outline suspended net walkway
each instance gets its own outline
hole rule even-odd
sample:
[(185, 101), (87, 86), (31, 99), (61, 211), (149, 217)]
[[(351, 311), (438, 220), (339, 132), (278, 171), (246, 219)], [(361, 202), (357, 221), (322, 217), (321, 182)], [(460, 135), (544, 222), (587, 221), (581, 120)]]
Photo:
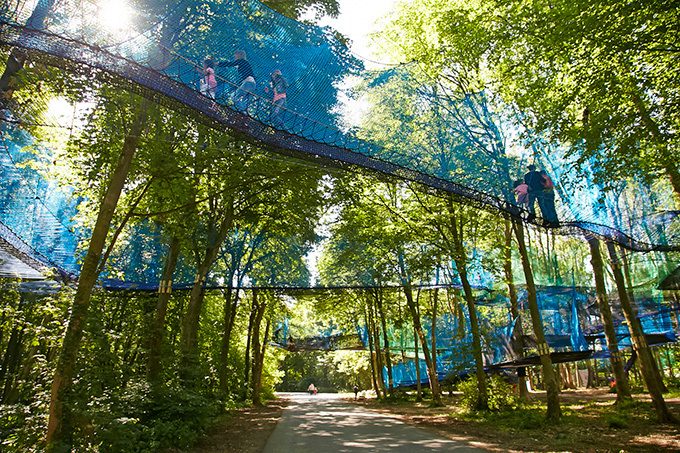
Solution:
[[(485, 93), (462, 94), (436, 91), (414, 63), (379, 71), (368, 71), (328, 29), (306, 25), (286, 18), (254, 0), (157, 2), (152, 0), (135, 2), (135, 9), (115, 13), (128, 15), (132, 28), (124, 32), (112, 29), (99, 6), (91, 2), (72, 0), (5, 1), (0, 12), (0, 42), (8, 55), (10, 48), (19, 49), (33, 63), (67, 72), (136, 93), (182, 113), (192, 119), (278, 154), (306, 160), (325, 167), (368, 171), (453, 195), (461, 202), (534, 223), (517, 204), (512, 189), (514, 180), (523, 178), (528, 163), (537, 163), (552, 175), (557, 195), (558, 232), (569, 234), (590, 234), (612, 240), (631, 250), (680, 250), (680, 225), (670, 192), (631, 181), (621, 182), (613, 194), (601, 190), (587, 173), (573, 173), (574, 158), (558, 145), (536, 139), (521, 153), (511, 152), (507, 137), (512, 134), (512, 126), (491, 104)], [(22, 185), (26, 199), (13, 206), (6, 204), (0, 221), (25, 244), (40, 244), (35, 253), (70, 275), (78, 270), (73, 257), (77, 240), (72, 238), (67, 213), (43, 208), (53, 202), (34, 195), (30, 211), (24, 208), (41, 183), (37, 180)], [(363, 129), (350, 128), (342, 116), (343, 86), (355, 77), (364, 81), (368, 90), (387, 90), (407, 104), (417, 106), (418, 115), (396, 115), (381, 128)], [(19, 125), (44, 125), (51, 120), (44, 115), (47, 100), (41, 98), (40, 81), (27, 79), (23, 82), (36, 84), (35, 97), (7, 102), (3, 125), (3, 171), (15, 172), (16, 156), (29, 139), (20, 136)], [(280, 70), (289, 83), (285, 108), (276, 108), (269, 87), (270, 74)], [(234, 59), (235, 53), (249, 62), (255, 84), (243, 85), (243, 64)], [(202, 74), (206, 57), (210, 57), (215, 75), (214, 83)], [(21, 229), (19, 216), (34, 226), (30, 233)], [(4, 193), (17, 193), (17, 187), (2, 183)], [(38, 228), (46, 229), (40, 234), (53, 238), (36, 240)]]

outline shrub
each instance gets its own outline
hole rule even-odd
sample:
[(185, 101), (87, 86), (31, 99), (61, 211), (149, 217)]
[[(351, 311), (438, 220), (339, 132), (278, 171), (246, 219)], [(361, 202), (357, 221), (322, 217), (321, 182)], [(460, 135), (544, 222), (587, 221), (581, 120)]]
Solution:
[[(504, 410), (516, 408), (519, 404), (519, 397), (514, 392), (511, 386), (498, 375), (493, 375), (488, 377), (487, 382), (488, 404), (489, 410)], [(476, 375), (460, 383), (458, 387), (462, 394), (462, 406), (468, 410), (479, 410), (481, 401), (480, 402)]]
[(545, 415), (542, 411), (538, 410), (523, 410), (520, 415), (513, 420), (517, 423), (513, 425), (521, 429), (539, 429), (545, 426), (547, 420)]
[(40, 442), (44, 436), (44, 432), (47, 426), (47, 408), (36, 405), (15, 404), (13, 405), (0, 405), (0, 452), (11, 453), (39, 451), (36, 447)]
[(169, 447), (185, 448), (190, 447), (209, 426), (215, 417), (224, 412), (226, 406), (233, 405), (214, 396), (187, 389), (175, 388), (151, 388), (143, 383), (128, 385), (125, 390), (108, 393), (102, 398), (92, 402), (92, 416), (95, 430), (89, 441), (91, 446), (96, 445), (99, 450), (114, 453), (146, 453), (161, 451)]

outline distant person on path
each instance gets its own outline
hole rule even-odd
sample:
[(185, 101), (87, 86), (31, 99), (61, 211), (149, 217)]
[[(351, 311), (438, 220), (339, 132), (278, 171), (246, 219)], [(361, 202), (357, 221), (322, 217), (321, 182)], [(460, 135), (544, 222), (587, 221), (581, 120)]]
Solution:
[(356, 401), (358, 397), (359, 388), (358, 385), (355, 384), (353, 387), (354, 395), (354, 400)]
[(308, 388), (308, 391), (310, 395), (316, 395), (317, 391), (317, 390), (314, 384), (312, 383), (311, 383)]
[(286, 92), (288, 87), (288, 83), (282, 74), (280, 70), (277, 69), (270, 74), (270, 85), (265, 91), (268, 92), (270, 87), (273, 89), (272, 102), (272, 106), (270, 114), (270, 120), (273, 126), (281, 126), (283, 122), (281, 115), (283, 111), (287, 106), (287, 96)]
[(256, 88), (255, 76), (252, 67), (246, 58), (246, 52), (242, 50), (237, 50), (234, 54), (234, 61), (230, 62), (223, 62), (219, 63), (219, 67), (236, 67), (239, 74), (240, 84), (233, 94), (232, 99), (236, 109), (243, 113), (247, 113), (248, 107), (252, 101), (253, 95)]
[(206, 57), (203, 62), (203, 67), (196, 70), (204, 75), (203, 76), (200, 81), (200, 92), (204, 95), (212, 99), (215, 99), (217, 84), (213, 67), (214, 65), (213, 61), (210, 57)]

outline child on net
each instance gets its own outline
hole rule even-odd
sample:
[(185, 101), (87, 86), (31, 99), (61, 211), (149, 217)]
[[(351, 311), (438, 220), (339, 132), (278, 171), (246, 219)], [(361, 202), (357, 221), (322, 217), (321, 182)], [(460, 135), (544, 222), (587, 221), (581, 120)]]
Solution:
[(516, 180), (514, 183), (514, 191), (516, 195), (517, 203), (520, 209), (527, 210), (528, 208), (529, 200), (528, 185), (522, 180)]
[(213, 61), (210, 57), (206, 57), (203, 62), (203, 68), (197, 68), (197, 71), (204, 75), (203, 76), (200, 81), (200, 92), (204, 95), (212, 99), (215, 99), (217, 84), (213, 67), (214, 65)]

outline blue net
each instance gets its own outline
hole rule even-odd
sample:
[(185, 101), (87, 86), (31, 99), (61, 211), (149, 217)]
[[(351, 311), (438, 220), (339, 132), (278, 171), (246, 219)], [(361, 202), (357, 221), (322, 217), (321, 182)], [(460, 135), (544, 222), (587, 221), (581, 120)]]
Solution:
[[(543, 327), (553, 363), (573, 362), (588, 359), (601, 359), (610, 357), (592, 287), (537, 286), (537, 290)], [(532, 331), (526, 289), (519, 288), (519, 317), (513, 318), (510, 313), (510, 300), (498, 291), (477, 289), (474, 296), (482, 338), (483, 365), (488, 372), (509, 371), (524, 367), (540, 365), (540, 360), (536, 353), (536, 341)], [(286, 318), (279, 323), (272, 336), (272, 344), (292, 352), (325, 351), (344, 349), (367, 349), (371, 343), (373, 350), (385, 351), (382, 332), (378, 333), (379, 342), (369, 339), (367, 325), (359, 323), (353, 328), (342, 328), (317, 322), (306, 322), (303, 327)], [(447, 306), (454, 312), (438, 314), (436, 322), (437, 379), (452, 381), (475, 373), (470, 319), (466, 304), (460, 299)], [(397, 323), (388, 323), (387, 330), (391, 361), (392, 382), (396, 387), (411, 386), (417, 383), (416, 354), (419, 362), (420, 381), (427, 384), (428, 378), (422, 347), (416, 344), (412, 322), (407, 319)], [(678, 316), (678, 309), (660, 296), (637, 291), (632, 305), (643, 327), (649, 346), (659, 346), (677, 341), (676, 326), (672, 318)], [(620, 350), (631, 350), (630, 333), (616, 297), (610, 300)], [(432, 318), (422, 315), (421, 322), (428, 348), (432, 351)], [(460, 291), (460, 286), (438, 286), (439, 297), (444, 301)], [(356, 297), (369, 288), (340, 288), (345, 296), (353, 292)], [(329, 289), (304, 289), (305, 296), (328, 294)], [(389, 370), (384, 365), (382, 373), (386, 386), (389, 382)], [(288, 296), (299, 295), (301, 290), (288, 290)], [(389, 287), (382, 291), (403, 291), (397, 287)], [(419, 287), (420, 291), (431, 292), (433, 287)]]
[[(39, 165), (50, 161), (50, 152), (39, 144), (27, 133), (5, 122), (0, 125), (0, 173), (2, 181), (0, 188), (0, 236), (17, 250), (25, 254), (34, 266), (47, 272), (54, 268), (65, 277), (74, 278), (78, 273), (78, 259), (77, 248), (80, 237), (73, 220), (76, 215), (76, 201), (73, 196), (73, 189), (57, 187), (47, 173), (51, 165)], [(2, 111), (6, 119), (10, 118), (10, 112)]]
[[(581, 287), (552, 287), (537, 287), (542, 324), (554, 363), (577, 361), (589, 358), (605, 358), (609, 355), (598, 310), (590, 304), (595, 298), (594, 289)], [(531, 332), (529, 311), (526, 302), (527, 293), (523, 288), (519, 293), (520, 317), (513, 319), (509, 313), (509, 300), (497, 293), (479, 292), (475, 295), (478, 302), (488, 301), (477, 305), (478, 316), (483, 338), (482, 344), (484, 367), (490, 371), (508, 370), (526, 366), (541, 365), (536, 351), (536, 339), (525, 332)], [(460, 315), (444, 314), (437, 317), (436, 328), (437, 372), (440, 380), (464, 376), (475, 373), (469, 313), (462, 305)], [(677, 339), (671, 317), (677, 314), (677, 309), (669, 308), (658, 295), (640, 294), (633, 305), (644, 331), (649, 345), (656, 346), (675, 342)], [(409, 322), (400, 327), (388, 329), (391, 354), (395, 361), (392, 365), (393, 382), (395, 386), (409, 386), (416, 383), (415, 349), (413, 327)], [(630, 333), (616, 300), (612, 300), (613, 312), (620, 349), (631, 348)], [(428, 346), (431, 350), (432, 323), (430, 318), (423, 317), (422, 322)], [(424, 384), (428, 381), (426, 366), (420, 350), (420, 379)], [(519, 349), (520, 326), (524, 323), (522, 339), (524, 350)], [(389, 380), (386, 367), (383, 371), (386, 386)], [(366, 333), (363, 341), (367, 343)]]
[(365, 335), (362, 335), (362, 329), (358, 328), (353, 332), (333, 326), (324, 328), (305, 328), (290, 323), (289, 319), (284, 319), (274, 330), (270, 342), (273, 345), (292, 352), (303, 351), (359, 350), (365, 349), (366, 345), (366, 340)]
[[(0, 44), (23, 49), (47, 67), (76, 72), (85, 67), (92, 71), (86, 77), (139, 94), (187, 115), (191, 119), (257, 144), (270, 152), (310, 160), (322, 167), (362, 169), (454, 194), (458, 201), (534, 223), (551, 220), (537, 208), (537, 219), (528, 218), (528, 207), (517, 204), (512, 181), (523, 178), (528, 163), (540, 164), (553, 178), (558, 232), (581, 235), (585, 232), (613, 240), (634, 250), (677, 250), (680, 246), (680, 223), (670, 190), (662, 185), (650, 186), (638, 181), (621, 181), (614, 192), (606, 192), (593, 182), (592, 174), (572, 172), (575, 156), (567, 156), (562, 146), (533, 137), (531, 142), (515, 142), (522, 150), (510, 154), (508, 137), (516, 132), (507, 114), (491, 103), (486, 93), (461, 94), (435, 86), (414, 62), (385, 70), (368, 70), (329, 30), (296, 22), (253, 0), (156, 2), (152, 0), (137, 2), (129, 13), (133, 27), (123, 33), (106, 26), (95, 3), (75, 0), (4, 1), (0, 13)], [(3, 189), (7, 195), (0, 221), (32, 254), (69, 274), (76, 274), (78, 234), (72, 230), (72, 194), (51, 190), (48, 175), (36, 173), (24, 180), (3, 178)], [(158, 284), (162, 256), (167, 240), (159, 226), (149, 223), (129, 226), (128, 242), (112, 258), (107, 277), (136, 283), (137, 287)], [(40, 95), (40, 81), (27, 75), (23, 83), (34, 89), (30, 98), (13, 99), (3, 122), (3, 155), (19, 157), (2, 160), (3, 172), (16, 172), (26, 148), (41, 146), (21, 129), (59, 123), (45, 114), (49, 97)], [(344, 88), (353, 77), (362, 81), (357, 93), (395, 97), (397, 102), (384, 102), (380, 125), (349, 128), (342, 115), (342, 99), (353, 94)], [(273, 96), (283, 90), (276, 80), (278, 72), (287, 82), (285, 103)], [(191, 273), (180, 271), (179, 285), (187, 284)]]

